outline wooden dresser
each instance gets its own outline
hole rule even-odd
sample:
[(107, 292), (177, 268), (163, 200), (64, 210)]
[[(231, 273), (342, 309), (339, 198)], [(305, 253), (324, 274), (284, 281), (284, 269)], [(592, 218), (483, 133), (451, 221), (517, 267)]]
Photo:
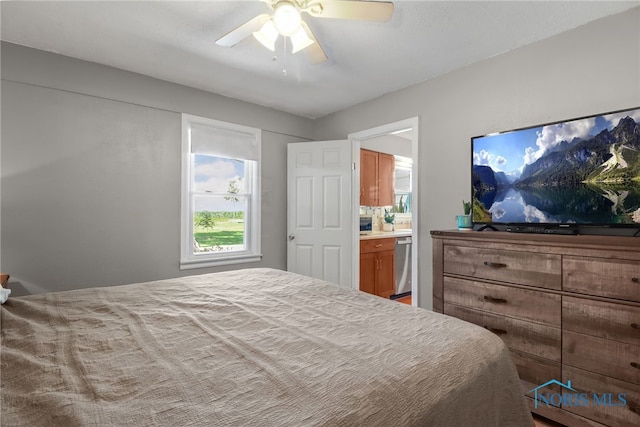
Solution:
[[(500, 336), (509, 347), (532, 411), (568, 426), (640, 426), (640, 237), (620, 237), (575, 235), (571, 236), (467, 231), (432, 231), (433, 253), (433, 288), (434, 310), (478, 324)], [(534, 400), (535, 388), (549, 400), (550, 405)], [(540, 389), (551, 379), (558, 382)], [(572, 386), (574, 393), (559, 384)]]

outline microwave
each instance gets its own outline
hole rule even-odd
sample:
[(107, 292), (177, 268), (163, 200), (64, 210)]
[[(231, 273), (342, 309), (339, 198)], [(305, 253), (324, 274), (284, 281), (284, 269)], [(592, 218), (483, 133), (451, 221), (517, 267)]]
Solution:
[(360, 234), (369, 234), (372, 232), (373, 228), (373, 216), (371, 215), (360, 215)]

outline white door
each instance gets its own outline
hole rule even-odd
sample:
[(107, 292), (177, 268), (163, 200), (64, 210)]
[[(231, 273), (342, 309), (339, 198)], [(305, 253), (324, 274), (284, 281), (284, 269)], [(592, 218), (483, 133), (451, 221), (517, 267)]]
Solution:
[(351, 287), (352, 275), (352, 247), (354, 228), (352, 222), (352, 167), (351, 144), (346, 140), (294, 143), (288, 144), (288, 193), (287, 222), (288, 226), (287, 267), (289, 271)]

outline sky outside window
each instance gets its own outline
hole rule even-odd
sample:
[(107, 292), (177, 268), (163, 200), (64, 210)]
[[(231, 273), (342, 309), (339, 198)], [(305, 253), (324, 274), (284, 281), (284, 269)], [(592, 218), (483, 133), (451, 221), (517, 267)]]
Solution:
[[(235, 187), (238, 194), (245, 194), (245, 161), (241, 160), (200, 154), (193, 154), (193, 190), (200, 193), (208, 193), (212, 195), (229, 196), (229, 191)], [(224, 197), (197, 197), (196, 202), (195, 211), (231, 211), (242, 210), (242, 204), (229, 200), (225, 200)]]

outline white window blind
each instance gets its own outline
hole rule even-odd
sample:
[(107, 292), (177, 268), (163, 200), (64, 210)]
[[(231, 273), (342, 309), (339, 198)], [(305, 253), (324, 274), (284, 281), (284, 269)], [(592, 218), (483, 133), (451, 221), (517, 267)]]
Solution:
[(232, 158), (258, 161), (260, 156), (259, 138), (252, 132), (234, 131), (218, 126), (195, 123), (191, 125), (191, 151), (195, 153)]

